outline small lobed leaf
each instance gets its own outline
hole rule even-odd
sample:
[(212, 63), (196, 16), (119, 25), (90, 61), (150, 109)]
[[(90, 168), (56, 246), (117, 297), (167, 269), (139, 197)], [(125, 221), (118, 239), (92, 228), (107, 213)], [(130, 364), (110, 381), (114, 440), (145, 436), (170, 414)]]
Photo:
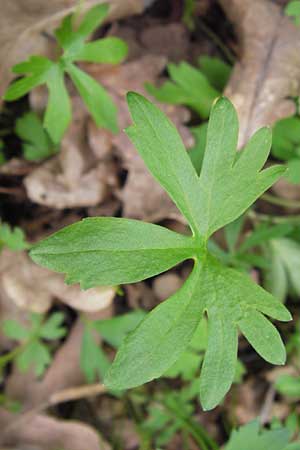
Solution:
[(30, 330), (27, 329), (17, 321), (12, 319), (7, 319), (3, 321), (2, 326), (2, 330), (5, 336), (6, 336), (11, 339), (14, 339), (18, 341), (23, 341), (29, 338), (31, 333), (30, 334)]

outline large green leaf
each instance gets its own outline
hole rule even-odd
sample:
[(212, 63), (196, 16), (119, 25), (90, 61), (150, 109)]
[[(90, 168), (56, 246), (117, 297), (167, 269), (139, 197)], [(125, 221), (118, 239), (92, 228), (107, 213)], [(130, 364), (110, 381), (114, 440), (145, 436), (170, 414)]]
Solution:
[(166, 270), (185, 259), (195, 256), (194, 240), (168, 230), (160, 226), (127, 219), (109, 218), (89, 218), (65, 228), (35, 246), (31, 252), (31, 256), (35, 262), (56, 271), (67, 273), (67, 283), (80, 282), (83, 289), (99, 285), (116, 285), (122, 283), (132, 283), (153, 276)]
[(206, 248), (209, 236), (218, 229), (236, 219), (278, 178), (283, 169), (275, 166), (260, 172), (268, 156), (270, 147), (270, 133), (268, 129), (263, 129), (256, 133), (241, 153), (236, 152), (238, 128), (236, 113), (229, 100), (222, 98), (214, 104), (209, 122), (204, 159), (200, 176), (198, 176), (175, 128), (158, 108), (138, 94), (130, 93), (128, 97), (130, 111), (134, 122), (127, 132), (151, 172), (169, 194), (188, 221), (193, 233), (192, 237), (182, 236), (158, 226), (126, 219), (100, 218), (88, 219), (64, 229), (36, 246), (31, 255), (35, 261), (51, 269), (67, 273), (68, 282), (81, 282), (83, 287), (90, 287), (100, 284), (113, 284), (135, 282), (159, 273), (186, 259), (194, 259), (194, 268), (189, 278), (174, 295), (154, 309), (126, 339), (120, 348), (106, 379), (109, 388), (118, 389), (133, 387), (159, 377), (167, 371), (185, 351), (205, 313), (208, 319), (208, 343), (200, 379), (200, 399), (204, 409), (211, 409), (220, 402), (232, 384), (236, 370), (238, 330), (242, 331), (250, 343), (263, 358), (275, 364), (283, 364), (285, 360), (285, 350), (278, 332), (265, 315), (284, 321), (291, 320), (290, 315), (285, 306), (256, 284), (246, 275), (223, 266)]

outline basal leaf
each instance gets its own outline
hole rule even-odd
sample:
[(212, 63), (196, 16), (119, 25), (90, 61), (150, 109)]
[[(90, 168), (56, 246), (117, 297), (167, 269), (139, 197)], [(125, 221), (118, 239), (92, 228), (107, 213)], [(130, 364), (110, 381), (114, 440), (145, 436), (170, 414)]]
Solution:
[(195, 252), (193, 248), (194, 239), (175, 233), (157, 225), (149, 224), (133, 220), (113, 218), (89, 218), (70, 226), (56, 233), (35, 246), (31, 252), (32, 259), (39, 264), (59, 272), (67, 273), (67, 283), (80, 282), (83, 288), (87, 288), (99, 285), (114, 285), (139, 281), (162, 272), (177, 264), (183, 260), (194, 256)]
[(121, 62), (126, 56), (128, 52), (128, 47), (126, 43), (122, 40), (116, 37), (109, 37), (101, 39), (92, 42), (86, 43), (82, 48), (76, 55), (75, 61), (86, 61), (90, 62), (99, 63), (116, 64)]
[(200, 265), (196, 263), (192, 273), (180, 290), (149, 313), (133, 333), (129, 334), (122, 345), (105, 379), (105, 384), (111, 389), (120, 389), (137, 386), (160, 376), (170, 367), (172, 366), (185, 349), (193, 336), (201, 318), (203, 306), (199, 292), (198, 282), (201, 271)]
[(98, 126), (104, 127), (115, 133), (118, 131), (117, 118), (117, 109), (111, 98), (103, 87), (92, 78), (73, 64), (69, 64), (67, 67), (67, 71), (80, 94), (87, 108)]
[[(160, 110), (139, 94), (129, 93), (128, 101), (133, 123), (127, 132), (151, 172), (169, 194), (188, 221), (193, 233), (192, 237), (179, 235), (159, 226), (126, 219), (106, 218), (92, 218), (67, 227), (36, 246), (31, 254), (35, 262), (57, 271), (67, 273), (67, 282), (79, 282), (86, 288), (98, 285), (111, 285), (138, 281), (162, 272), (187, 259), (194, 259), (194, 268), (188, 279), (176, 293), (149, 313), (133, 332), (128, 335), (119, 350), (105, 381), (109, 388), (120, 389), (136, 386), (161, 376), (175, 363), (191, 342), (204, 313), (208, 321), (208, 343), (200, 379), (200, 398), (204, 409), (211, 409), (220, 402), (230, 387), (235, 377), (237, 361), (238, 329), (242, 331), (251, 344), (266, 360), (283, 365), (285, 358), (285, 351), (280, 336), (264, 315), (287, 322), (291, 317), (285, 306), (253, 282), (247, 275), (225, 267), (209, 253), (211, 247), (207, 241), (213, 232), (236, 219), (276, 180), (283, 171), (281, 167), (272, 167), (261, 171), (269, 154), (271, 138), (269, 129), (262, 129), (254, 135), (242, 152), (236, 152), (238, 129), (237, 116), (229, 100), (222, 98), (217, 101), (212, 110), (207, 132), (206, 147), (201, 172), (198, 176), (175, 128)], [(234, 248), (237, 232), (229, 244)]]

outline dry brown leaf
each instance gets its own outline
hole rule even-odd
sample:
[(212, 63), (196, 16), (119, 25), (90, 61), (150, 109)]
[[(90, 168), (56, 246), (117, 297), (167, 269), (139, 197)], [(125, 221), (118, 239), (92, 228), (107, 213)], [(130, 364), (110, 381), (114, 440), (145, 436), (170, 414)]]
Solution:
[(175, 273), (166, 273), (156, 277), (153, 282), (153, 290), (157, 298), (162, 301), (168, 298), (172, 295), (177, 291), (178, 291), (184, 281)]
[[(49, 54), (49, 39), (43, 31), (52, 31), (63, 17), (75, 9), (78, 4), (78, 0), (54, 0), (47, 2), (40, 0), (14, 0), (1, 2), (0, 29), (0, 58), (1, 62), (0, 73), (0, 98), (1, 98), (7, 86), (14, 76), (10, 70), (13, 65), (25, 59), (32, 54)], [(142, 0), (109, 0), (111, 7), (110, 12), (106, 20), (110, 21), (140, 13), (143, 9), (143, 4)], [(99, 3), (103, 3), (103, 0), (86, 0), (83, 4), (83, 10), (88, 9), (94, 5)]]
[(266, 125), (271, 125), (277, 120), (292, 114), (295, 110), (294, 103), (287, 98), (299, 95), (300, 81), (300, 30), (294, 25), (290, 19), (283, 15), (280, 7), (267, 0), (218, 0), (224, 11), (235, 27), (241, 47), (241, 56), (236, 63), (230, 80), (225, 92), (232, 100), (237, 109), (240, 123), (240, 133), (239, 140), (241, 147), (247, 140), (251, 134), (259, 128)]
[(115, 294), (115, 288), (105, 287), (92, 288), (84, 291), (80, 289), (79, 285), (68, 286), (64, 283), (64, 279), (63, 275), (52, 272), (37, 265), (30, 259), (26, 252), (12, 252), (8, 250), (3, 250), (0, 256), (1, 277), (0, 281), (2, 304), (12, 303), (22, 310), (40, 313), (45, 313), (50, 307), (55, 297), (76, 310), (88, 312), (95, 312), (106, 308), (111, 304)]
[(88, 117), (80, 97), (72, 97), (73, 109), (75, 112), (72, 123), (68, 129), (62, 141), (60, 153), (55, 157), (43, 163), (29, 174), (24, 180), (24, 184), (26, 188), (28, 196), (33, 202), (53, 208), (60, 209), (90, 206), (95, 206), (104, 201), (109, 196), (111, 189), (117, 186), (116, 170), (115, 165), (110, 161), (97, 161), (95, 156), (86, 143), (85, 129)]
[(21, 449), (31, 448), (43, 450), (55, 450), (59, 449), (70, 450), (109, 450), (110, 446), (100, 437), (98, 433), (89, 426), (79, 422), (60, 420), (40, 414), (35, 415), (18, 422), (18, 426), (14, 426), (14, 421), (18, 420), (15, 415), (2, 408), (0, 410), (0, 422), (1, 432), (0, 441), (1, 445), (15, 446)]
[(187, 29), (182, 23), (173, 23), (169, 24), (159, 24), (150, 26), (143, 29), (140, 38), (141, 42), (148, 52), (155, 54), (166, 56), (169, 60), (176, 62), (188, 59), (190, 43), (190, 37)]

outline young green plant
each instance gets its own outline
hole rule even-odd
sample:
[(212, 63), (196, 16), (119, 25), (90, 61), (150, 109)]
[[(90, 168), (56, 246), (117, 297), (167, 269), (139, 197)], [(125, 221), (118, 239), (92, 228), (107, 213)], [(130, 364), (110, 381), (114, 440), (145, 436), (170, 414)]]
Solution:
[(151, 173), (171, 197), (189, 224), (191, 231), (191, 236), (179, 234), (157, 225), (134, 220), (118, 218), (89, 218), (65, 228), (36, 245), (30, 254), (35, 262), (53, 270), (67, 274), (66, 283), (80, 282), (83, 288), (101, 285), (114, 285), (137, 282), (165, 271), (185, 260), (191, 259), (194, 264), (191, 274), (183, 285), (175, 294), (151, 311), (135, 330), (124, 340), (111, 367), (106, 376), (105, 382), (108, 388), (117, 390), (134, 387), (161, 376), (173, 365), (188, 346), (204, 314), (208, 317), (208, 341), (200, 377), (200, 398), (203, 408), (207, 410), (215, 407), (229, 390), (235, 376), (238, 344), (238, 329), (242, 332), (257, 352), (265, 359), (274, 364), (284, 364), (286, 356), (285, 349), (278, 332), (264, 315), (287, 322), (291, 317), (285, 306), (255, 283), (246, 275), (222, 265), (207, 249), (208, 238), (216, 231), (239, 217), (265, 191), (284, 173), (284, 168), (276, 166), (261, 170), (269, 154), (271, 143), (271, 131), (267, 128), (261, 129), (252, 137), (242, 152), (237, 153), (238, 123), (236, 111), (228, 99), (221, 98), (213, 105), (208, 125), (206, 147), (200, 177), (196, 172), (175, 127), (157, 107), (139, 94), (128, 93), (128, 104), (134, 123), (126, 131)]
[(55, 62), (43, 56), (31, 56), (28, 60), (15, 65), (12, 70), (18, 76), (26, 74), (23, 78), (17, 80), (10, 85), (4, 96), (5, 101), (13, 101), (23, 96), (39, 85), (46, 84), (49, 94), (48, 102), (44, 118), (44, 126), (54, 144), (58, 144), (71, 120), (71, 104), (69, 95), (65, 85), (65, 73), (70, 77), (97, 125), (108, 129), (114, 132), (118, 131), (117, 119), (116, 115), (117, 109), (111, 98), (103, 87), (75, 64), (82, 61), (98, 63), (116, 64), (120, 62), (126, 57), (128, 49), (124, 41), (115, 37), (109, 37), (86, 43), (86, 39), (94, 32), (107, 16), (109, 8), (108, 4), (99, 4), (88, 11), (76, 29), (73, 23), (73, 16), (69, 15), (62, 22), (61, 26), (56, 30), (55, 35), (57, 41), (62, 50), (62, 54)]

